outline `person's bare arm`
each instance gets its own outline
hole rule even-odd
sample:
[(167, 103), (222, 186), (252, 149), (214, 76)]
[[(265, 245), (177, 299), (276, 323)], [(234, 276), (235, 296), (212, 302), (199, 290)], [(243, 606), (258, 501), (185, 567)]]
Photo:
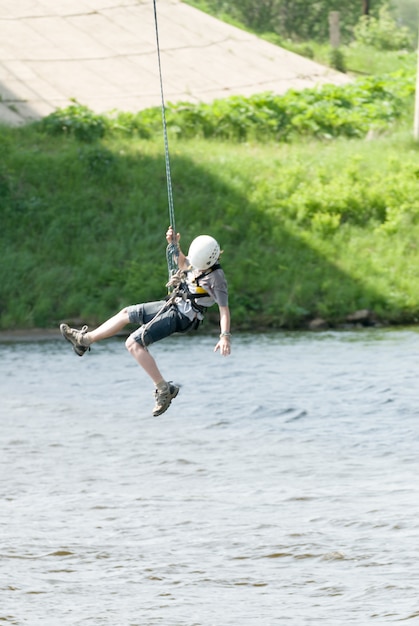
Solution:
[(220, 338), (215, 347), (214, 352), (220, 349), (220, 354), (224, 356), (229, 355), (231, 350), (230, 337), (230, 312), (228, 306), (219, 306), (220, 316)]

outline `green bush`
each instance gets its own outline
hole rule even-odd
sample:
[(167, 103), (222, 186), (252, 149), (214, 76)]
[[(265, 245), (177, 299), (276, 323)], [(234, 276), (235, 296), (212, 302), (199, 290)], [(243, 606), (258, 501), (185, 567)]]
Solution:
[[(415, 87), (415, 77), (413, 72), (401, 72), (384, 77), (367, 77), (342, 86), (328, 85), (298, 91), (292, 90), (280, 96), (268, 92), (249, 97), (235, 96), (208, 104), (195, 104), (187, 103), (169, 104), (166, 109), (167, 127), (172, 134), (182, 138), (204, 137), (240, 141), (252, 140), (265, 141), (286, 141), (295, 136), (330, 138), (342, 136), (349, 137), (361, 137), (366, 135), (371, 128), (386, 128), (406, 112), (406, 100), (413, 95)], [(41, 130), (53, 134), (62, 133), (84, 141), (89, 141), (117, 133), (129, 136), (151, 137), (161, 133), (161, 109), (154, 108), (135, 114), (113, 112), (108, 115), (97, 115), (80, 105), (72, 105), (66, 109), (56, 111), (39, 123)]]
[(89, 142), (93, 141), (104, 136), (107, 124), (105, 117), (99, 114), (96, 114), (87, 107), (74, 101), (75, 103), (64, 109), (59, 109), (41, 120), (39, 123), (41, 129), (50, 134), (66, 134), (70, 136), (75, 136), (78, 140)]
[(378, 18), (371, 16), (362, 16), (354, 29), (354, 33), (355, 41), (360, 44), (370, 46), (380, 50), (399, 50), (412, 48), (413, 40), (412, 34), (407, 27), (398, 25), (391, 14), (388, 3), (380, 8)]

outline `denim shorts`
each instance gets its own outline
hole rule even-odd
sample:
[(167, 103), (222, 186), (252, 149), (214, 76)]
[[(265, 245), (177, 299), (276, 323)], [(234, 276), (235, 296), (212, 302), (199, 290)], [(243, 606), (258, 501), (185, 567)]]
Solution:
[(139, 325), (139, 328), (130, 335), (135, 341), (146, 347), (177, 332), (186, 332), (196, 326), (194, 321), (180, 313), (175, 304), (165, 305), (168, 304), (164, 301), (149, 302), (142, 304), (133, 305), (128, 307), (128, 314), (130, 323)]

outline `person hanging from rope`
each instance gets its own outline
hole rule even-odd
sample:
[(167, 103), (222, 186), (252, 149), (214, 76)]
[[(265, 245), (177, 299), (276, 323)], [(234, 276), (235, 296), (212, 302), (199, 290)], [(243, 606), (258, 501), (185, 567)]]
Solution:
[(230, 353), (230, 312), (228, 304), (228, 289), (224, 272), (219, 263), (221, 253), (219, 244), (212, 236), (201, 235), (192, 240), (187, 257), (182, 251), (179, 244), (181, 236), (169, 226), (166, 235), (166, 240), (175, 250), (178, 271), (172, 276), (167, 286), (172, 290), (166, 300), (132, 305), (125, 308), (91, 332), (86, 325), (80, 330), (69, 327), (65, 322), (60, 325), (60, 331), (64, 338), (72, 344), (74, 352), (79, 356), (83, 356), (93, 343), (116, 335), (128, 324), (135, 324), (139, 327), (128, 337), (125, 343), (127, 349), (156, 385), (153, 415), (158, 416), (165, 412), (179, 392), (179, 386), (170, 381), (166, 381), (160, 371), (155, 360), (148, 350), (148, 346), (177, 332), (184, 333), (197, 328), (203, 319), (207, 309), (215, 303), (219, 306), (220, 322), (220, 337), (213, 351), (227, 357)]

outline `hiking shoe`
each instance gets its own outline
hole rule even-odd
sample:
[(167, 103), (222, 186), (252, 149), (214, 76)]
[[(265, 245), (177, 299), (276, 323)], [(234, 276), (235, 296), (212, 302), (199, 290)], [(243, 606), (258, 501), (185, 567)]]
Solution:
[(88, 345), (84, 345), (84, 336), (88, 330), (88, 325), (83, 326), (81, 330), (71, 328), (66, 324), (64, 323), (60, 325), (60, 331), (64, 338), (72, 344), (74, 352), (79, 356), (83, 356), (86, 351), (90, 350), (90, 347)]
[(155, 396), (156, 402), (153, 411), (153, 416), (158, 416), (164, 413), (168, 409), (170, 405), (172, 400), (178, 395), (180, 387), (176, 385), (171, 382), (167, 383), (167, 387), (162, 390), (155, 389)]

